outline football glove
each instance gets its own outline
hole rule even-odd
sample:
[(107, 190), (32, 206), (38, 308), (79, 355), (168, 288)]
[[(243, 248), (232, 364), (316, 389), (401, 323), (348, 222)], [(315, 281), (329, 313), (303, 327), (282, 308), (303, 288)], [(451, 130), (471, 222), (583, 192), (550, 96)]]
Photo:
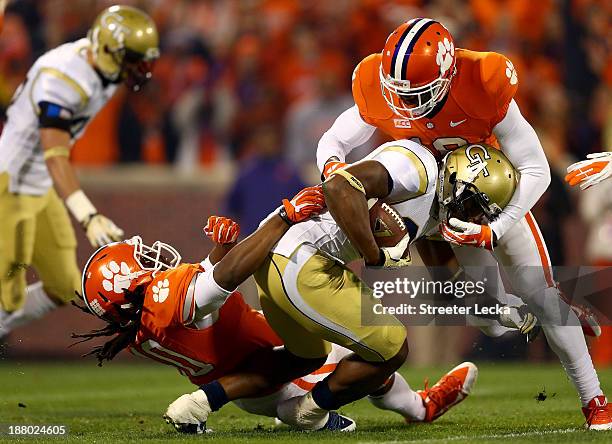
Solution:
[(163, 416), (167, 423), (173, 425), (178, 432), (191, 434), (202, 434), (207, 432), (206, 426), (206, 422), (211, 410), (207, 397), (203, 390), (200, 389), (189, 394), (184, 394), (171, 403)]
[(492, 251), (494, 249), (495, 235), (491, 228), (487, 225), (480, 225), (460, 220), (456, 218), (451, 218), (448, 223), (443, 222), (440, 226), (440, 232), (444, 240), (456, 245), (463, 245), (484, 248)]
[(96, 209), (87, 197), (82, 190), (77, 190), (65, 199), (65, 203), (67, 207), (78, 222), (82, 225), (91, 244), (94, 248), (98, 248), (111, 242), (120, 241), (125, 233), (119, 228), (108, 218), (98, 213)]
[(93, 247), (98, 248), (112, 242), (120, 241), (125, 233), (119, 228), (108, 218), (100, 214), (94, 214), (84, 221), (83, 224), (87, 237)]
[(565, 177), (565, 181), (572, 186), (579, 184), (581, 189), (584, 190), (592, 186), (597, 184), (612, 175), (612, 152), (604, 152), (600, 153), (595, 153), (587, 155), (587, 160), (580, 161), (570, 165), (567, 169), (568, 174)]
[(279, 210), (279, 215), (284, 221), (290, 225), (303, 221), (322, 212), (325, 207), (325, 202), (321, 185), (318, 185), (304, 188), (294, 196), (291, 200), (283, 199), (282, 204)]
[(221, 245), (234, 243), (237, 241), (240, 231), (239, 224), (231, 219), (224, 217), (214, 216), (210, 216), (207, 221), (207, 223), (203, 230), (204, 232), (213, 242)]
[[(411, 265), (411, 257), (408, 248), (410, 240), (410, 235), (406, 234), (394, 247), (386, 247), (380, 248), (380, 263), (376, 266), (384, 268), (398, 268)], [(407, 257), (403, 257), (406, 253)]]
[(330, 161), (325, 164), (322, 175), (324, 180), (328, 178), (332, 173), (340, 169), (344, 168), (349, 165), (348, 164), (340, 161)]

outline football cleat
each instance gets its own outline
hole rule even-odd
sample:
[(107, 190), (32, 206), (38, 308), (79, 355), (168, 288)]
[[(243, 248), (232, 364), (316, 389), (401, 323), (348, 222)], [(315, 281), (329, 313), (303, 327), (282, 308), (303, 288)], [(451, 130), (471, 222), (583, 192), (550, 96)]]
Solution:
[(322, 431), (326, 430), (344, 432), (351, 432), (356, 430), (356, 424), (354, 420), (348, 417), (339, 414), (339, 413), (332, 411), (329, 415), (328, 419), (324, 427), (318, 430)]
[(609, 410), (607, 399), (603, 394), (592, 399), (587, 406), (582, 408), (583, 413), (586, 419), (585, 427), (589, 430), (601, 431), (606, 430), (612, 430), (612, 417)]
[(192, 393), (183, 395), (169, 405), (163, 417), (168, 424), (172, 424), (176, 430), (182, 433), (193, 434), (198, 434), (209, 433), (205, 425), (211, 410), (206, 394), (201, 389)]
[(431, 422), (438, 418), (451, 408), (462, 401), (469, 395), (478, 375), (478, 370), (475, 364), (468, 362), (464, 362), (454, 368), (440, 379), (435, 385), (429, 388), (425, 382), (425, 389), (417, 391), (423, 400), (426, 412), (423, 422)]

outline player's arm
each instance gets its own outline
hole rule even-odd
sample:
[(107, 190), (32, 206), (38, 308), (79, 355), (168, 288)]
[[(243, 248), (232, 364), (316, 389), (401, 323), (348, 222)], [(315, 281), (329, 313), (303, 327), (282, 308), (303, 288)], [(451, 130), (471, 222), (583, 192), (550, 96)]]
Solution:
[(304, 188), (290, 201), (284, 198), (282, 206), (268, 217), (258, 230), (232, 248), (213, 268), (202, 273), (196, 280), (195, 297), (197, 312), (200, 317), (217, 309), (224, 303), (226, 299), (238, 286), (258, 269), (274, 246), (291, 226), (321, 212), (325, 205), (323, 196), (320, 186)]
[(319, 141), (317, 149), (317, 164), (325, 179), (335, 170), (346, 165), (345, 162), (346, 156), (356, 147), (366, 142), (374, 133), (376, 128), (363, 120), (356, 104), (342, 113), (336, 120), (330, 129), (324, 133)]
[(506, 207), (496, 220), (489, 225), (498, 240), (532, 208), (549, 186), (551, 179), (549, 166), (542, 146), (535, 131), (522, 115), (516, 103), (512, 99), (504, 118), (493, 128), (493, 132), (497, 139), (502, 150), (520, 174), (518, 185), (512, 198)]
[(65, 74), (53, 68), (42, 68), (31, 86), (30, 96), (39, 120), (39, 129), (40, 141), (46, 165), (58, 195), (64, 200), (67, 207), (75, 218), (83, 227), (92, 246), (98, 247), (110, 242), (121, 239), (123, 232), (111, 221), (98, 213), (96, 209), (81, 189), (75, 172), (69, 160), (70, 150), (72, 145), (71, 130), (75, 113), (87, 103), (88, 98), (87, 94), (77, 81)]
[(390, 194), (392, 186), (392, 180), (387, 170), (379, 161), (367, 160), (352, 165), (341, 171), (335, 173), (323, 183), (323, 188), (326, 204), (331, 214), (352, 243), (362, 255), (367, 265), (379, 265), (381, 261), (381, 252), (372, 233), (369, 220), (367, 198), (384, 198)]

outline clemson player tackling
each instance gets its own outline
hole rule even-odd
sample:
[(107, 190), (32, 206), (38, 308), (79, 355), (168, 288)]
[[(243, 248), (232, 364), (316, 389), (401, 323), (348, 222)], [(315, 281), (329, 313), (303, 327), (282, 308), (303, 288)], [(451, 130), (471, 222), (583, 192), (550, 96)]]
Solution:
[[(490, 254), (500, 243), (508, 254), (503, 257), (504, 266), (515, 271), (515, 289), (522, 294), (541, 294), (553, 300), (562, 296), (555, 284), (545, 243), (530, 210), (550, 184), (550, 171), (543, 149), (534, 130), (522, 115), (513, 97), (518, 87), (518, 76), (512, 63), (503, 55), (492, 52), (479, 52), (456, 48), (452, 36), (442, 24), (429, 18), (415, 18), (399, 26), (388, 38), (381, 53), (370, 55), (358, 64), (353, 74), (352, 89), (355, 105), (341, 114), (332, 126), (320, 139), (317, 151), (317, 164), (325, 177), (346, 166), (346, 155), (354, 148), (369, 139), (377, 128), (393, 139), (410, 139), (428, 148), (438, 160), (447, 152), (470, 143), (482, 142), (500, 148), (518, 172), (518, 181), (509, 202), (499, 214), (485, 222), (451, 217), (440, 220), (440, 230), (444, 239), (452, 245), (459, 264), (463, 266), (493, 266), (501, 259)], [(612, 429), (612, 422), (580, 328), (573, 326), (561, 326), (552, 321), (557, 316), (552, 308), (537, 307), (532, 300), (529, 308), (543, 324), (544, 333), (578, 390), (589, 428), (595, 430)], [(601, 330), (591, 313), (581, 307), (572, 307), (586, 333), (597, 336)], [(371, 247), (363, 252), (367, 263), (375, 263), (377, 252)], [(473, 167), (484, 162), (484, 153), (473, 150)], [(503, 301), (510, 297), (499, 285), (498, 298)]]

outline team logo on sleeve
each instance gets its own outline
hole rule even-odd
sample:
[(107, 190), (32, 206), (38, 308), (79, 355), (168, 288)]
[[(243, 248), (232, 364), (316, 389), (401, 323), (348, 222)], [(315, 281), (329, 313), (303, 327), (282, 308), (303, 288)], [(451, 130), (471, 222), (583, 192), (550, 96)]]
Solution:
[(518, 78), (516, 70), (513, 65), (511, 61), (507, 60), (506, 61), (506, 69), (505, 71), (506, 75), (509, 79), (511, 85), (513, 85), (517, 84), (518, 80)]
[(158, 281), (156, 285), (154, 285), (152, 289), (153, 293), (153, 300), (158, 303), (163, 303), (168, 297), (170, 291), (169, 288), (169, 280), (167, 279), (162, 280)]

